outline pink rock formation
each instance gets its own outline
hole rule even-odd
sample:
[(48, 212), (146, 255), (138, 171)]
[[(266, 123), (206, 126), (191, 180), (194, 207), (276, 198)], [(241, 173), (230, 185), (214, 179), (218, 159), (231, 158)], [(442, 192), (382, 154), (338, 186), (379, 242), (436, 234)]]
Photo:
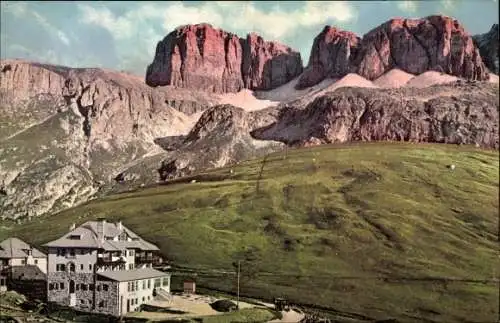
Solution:
[(475, 45), (472, 38), (458, 21), (448, 17), (437, 15), (419, 19), (392, 19), (370, 31), (360, 40), (353, 33), (340, 31), (331, 27), (326, 27), (315, 39), (311, 52), (311, 59), (297, 86), (302, 88), (314, 85), (327, 77), (337, 77), (342, 76), (350, 72), (354, 72), (370, 80), (374, 80), (395, 67), (412, 74), (420, 74), (430, 70), (442, 72), (456, 76), (474, 80), (487, 80), (489, 75), (478, 49)]
[(397, 67), (409, 73), (420, 74), (429, 70), (434, 70), (461, 77), (474, 80), (487, 80), (489, 75), (477, 48), (474, 44), (472, 37), (467, 33), (459, 22), (449, 17), (441, 16), (430, 16), (422, 19), (393, 19), (374, 29), (364, 36), (361, 45), (361, 50), (357, 59), (357, 73), (369, 79), (375, 79), (391, 69)]
[(152, 64), (148, 67), (146, 75), (146, 83), (151, 86), (175, 85), (179, 87), (211, 91), (219, 93), (232, 92), (237, 92), (243, 88), (260, 89), (271, 89), (286, 83), (302, 72), (302, 62), (299, 53), (293, 51), (289, 48), (276, 42), (267, 42), (257, 35), (251, 34), (244, 40), (239, 38), (235, 35), (213, 27), (207, 24), (181, 26), (166, 36), (164, 40), (158, 43), (155, 57)]
[(327, 77), (341, 77), (349, 73), (352, 68), (352, 60), (356, 55), (357, 50), (360, 40), (354, 33), (340, 30), (334, 27), (326, 26), (323, 30), (314, 40), (308, 65), (298, 82), (296, 87), (300, 89), (312, 86), (320, 82)]

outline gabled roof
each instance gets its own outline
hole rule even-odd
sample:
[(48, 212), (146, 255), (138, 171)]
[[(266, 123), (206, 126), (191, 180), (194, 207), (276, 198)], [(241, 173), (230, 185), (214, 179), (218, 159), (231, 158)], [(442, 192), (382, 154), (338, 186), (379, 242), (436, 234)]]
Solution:
[(32, 248), (32, 256), (35, 258), (46, 258), (46, 255), (37, 249), (32, 247), (25, 242), (17, 238), (13, 237), (0, 242), (0, 258), (24, 258), (28, 256), (28, 250)]
[[(158, 247), (144, 240), (132, 231), (123, 225), (116, 223), (93, 221), (88, 221), (59, 238), (44, 245), (48, 247), (87, 248), (103, 249), (109, 251), (118, 251), (130, 248), (153, 251), (151, 250), (159, 250)], [(116, 237), (123, 233), (125, 233), (132, 241), (120, 241), (108, 240)], [(99, 225), (103, 225), (104, 240), (99, 238)], [(71, 239), (69, 237), (75, 235), (81, 236), (79, 240)]]
[(159, 271), (155, 269), (151, 268), (143, 268), (145, 269), (126, 270), (114, 271), (98, 272), (97, 275), (116, 281), (130, 281), (144, 279), (155, 278), (162, 277), (170, 275), (169, 273)]

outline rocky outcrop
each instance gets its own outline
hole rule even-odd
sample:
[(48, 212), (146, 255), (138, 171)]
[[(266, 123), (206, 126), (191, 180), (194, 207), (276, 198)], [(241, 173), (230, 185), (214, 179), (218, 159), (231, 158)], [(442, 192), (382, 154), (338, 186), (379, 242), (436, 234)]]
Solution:
[[(3, 217), (13, 218), (38, 215), (66, 208), (90, 198), (103, 183), (113, 182), (116, 175), (129, 165), (140, 161), (146, 156), (164, 152), (155, 143), (155, 138), (187, 134), (194, 123), (191, 117), (175, 109), (192, 104), (183, 105), (183, 100), (196, 101), (194, 108), (199, 111), (212, 105), (216, 98), (196, 92), (170, 88), (154, 89), (144, 84), (142, 79), (132, 75), (97, 69), (75, 69), (15, 60), (1, 60), (0, 65), (0, 120), (0, 190), (6, 194), (0, 194), (0, 208)], [(169, 102), (176, 102), (176, 107)]]
[(478, 50), (471, 37), (457, 20), (443, 16), (430, 16), (422, 19), (392, 19), (371, 31), (363, 37), (360, 52), (356, 60), (357, 73), (371, 80), (375, 79), (395, 67), (412, 74), (420, 74), (426, 71), (433, 70), (456, 76), (474, 80), (487, 80), (489, 76)]
[(273, 141), (262, 141), (254, 139), (250, 134), (253, 130), (275, 122), (278, 115), (276, 109), (268, 109), (259, 111), (249, 112), (237, 107), (225, 104), (212, 107), (205, 111), (187, 136), (180, 138), (182, 142), (175, 153), (163, 161), (158, 171), (161, 181), (189, 175), (208, 167), (220, 167), (247, 159), (263, 155), (283, 148), (284, 144)]
[(236, 92), (244, 88), (265, 90), (274, 88), (286, 83), (302, 72), (302, 61), (299, 53), (293, 51), (288, 47), (275, 42), (267, 42), (255, 34), (248, 35), (246, 39), (241, 39), (235, 35), (213, 27), (207, 24), (199, 24), (180, 27), (166, 36), (157, 46), (154, 61), (147, 67), (146, 78), (146, 83), (151, 86), (158, 86), (171, 85), (184, 88), (203, 90), (217, 93)]
[(304, 109), (289, 108), (282, 110), (278, 122), (252, 132), (253, 137), (264, 140), (277, 140), (292, 145), (314, 145), (327, 143), (357, 141), (404, 141), (461, 144), (476, 144), (483, 147), (499, 149), (499, 101), (498, 87), (493, 84), (456, 84), (423, 89), (380, 90), (363, 88), (344, 88), (317, 98)]
[(241, 67), (245, 88), (256, 90), (269, 90), (280, 86), (290, 81), (297, 76), (302, 73), (302, 61), (299, 53), (286, 46), (276, 42), (272, 42), (264, 41), (262, 37), (253, 33), (248, 35), (245, 41), (242, 41), (243, 53), (242, 67)]
[(329, 78), (341, 77), (349, 73), (353, 68), (353, 60), (356, 56), (358, 47), (360, 42), (360, 38), (351, 32), (340, 30), (334, 27), (326, 26), (323, 30), (314, 40), (309, 61), (308, 66), (304, 71), (299, 80), (296, 87), (300, 89), (312, 86), (320, 82), (325, 78)]
[(499, 24), (494, 24), (488, 33), (483, 34), (479, 35), (473, 36), (474, 41), (476, 45), (479, 49), (481, 56), (485, 64), (490, 71), (496, 74), (499, 74)]
[(316, 37), (311, 52), (311, 59), (305, 73), (298, 82), (298, 87), (312, 86), (327, 77), (340, 77), (352, 71), (370, 80), (374, 80), (390, 70), (397, 68), (412, 74), (420, 74), (430, 70), (437, 71), (471, 80), (487, 80), (489, 75), (478, 49), (475, 45), (472, 38), (458, 21), (446, 16), (430, 16), (422, 19), (392, 19), (367, 33), (360, 41), (354, 34), (327, 27)]

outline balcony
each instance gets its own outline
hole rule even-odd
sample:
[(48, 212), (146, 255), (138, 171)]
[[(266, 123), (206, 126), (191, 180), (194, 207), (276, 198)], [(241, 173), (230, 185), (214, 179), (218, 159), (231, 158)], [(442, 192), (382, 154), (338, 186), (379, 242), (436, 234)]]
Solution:
[(158, 265), (162, 263), (162, 260), (160, 256), (149, 254), (136, 254), (135, 261), (135, 262), (137, 265), (144, 264), (148, 264), (150, 263), (154, 265)]
[(107, 253), (109, 254), (99, 254), (97, 258), (97, 265), (112, 265), (126, 262), (126, 260), (118, 254), (111, 254)]

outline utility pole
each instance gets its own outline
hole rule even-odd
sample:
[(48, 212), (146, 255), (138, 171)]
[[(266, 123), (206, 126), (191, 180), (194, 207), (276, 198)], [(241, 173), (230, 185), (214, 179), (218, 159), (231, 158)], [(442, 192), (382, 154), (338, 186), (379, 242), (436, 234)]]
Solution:
[(240, 287), (240, 260), (238, 260), (238, 265), (237, 282), (237, 308), (239, 311), (239, 303)]

